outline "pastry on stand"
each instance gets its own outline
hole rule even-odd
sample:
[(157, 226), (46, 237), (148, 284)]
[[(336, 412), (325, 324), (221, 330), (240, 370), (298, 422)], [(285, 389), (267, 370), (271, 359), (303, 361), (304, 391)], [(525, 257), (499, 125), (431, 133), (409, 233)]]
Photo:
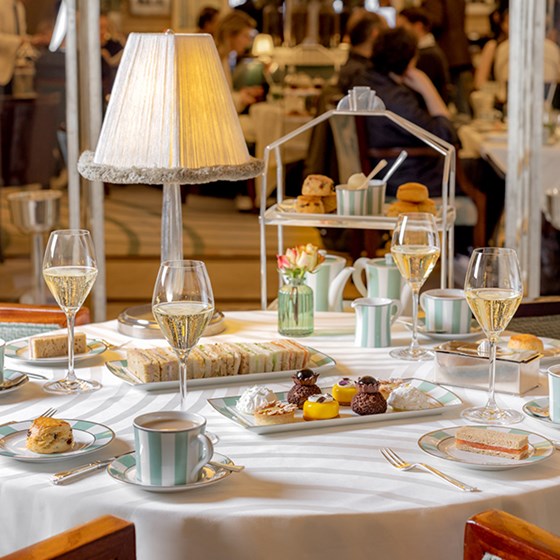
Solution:
[(373, 376), (365, 376), (359, 378), (357, 382), (358, 393), (352, 398), (351, 405), (352, 411), (360, 415), (369, 415), (385, 413), (387, 409), (387, 402), (379, 390), (379, 383)]
[(301, 409), (308, 398), (312, 395), (321, 394), (321, 389), (316, 384), (319, 374), (310, 369), (306, 368), (298, 371), (292, 378), (294, 385), (289, 391), (287, 397), (288, 402), (295, 405)]

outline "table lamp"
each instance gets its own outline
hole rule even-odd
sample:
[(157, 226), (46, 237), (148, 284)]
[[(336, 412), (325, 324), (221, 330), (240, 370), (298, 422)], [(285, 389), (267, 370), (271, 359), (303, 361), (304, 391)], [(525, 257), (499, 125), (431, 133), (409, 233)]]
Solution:
[(175, 34), (169, 31), (162, 34), (131, 34), (128, 38), (116, 78), (95, 152), (85, 151), (79, 159), (78, 170), (86, 179), (121, 184), (163, 184), (161, 247), (161, 260), (178, 260), (183, 258), (180, 185), (208, 183), (219, 180), (243, 180), (262, 174), (263, 162), (249, 155), (222, 65), (212, 37), (205, 34)]

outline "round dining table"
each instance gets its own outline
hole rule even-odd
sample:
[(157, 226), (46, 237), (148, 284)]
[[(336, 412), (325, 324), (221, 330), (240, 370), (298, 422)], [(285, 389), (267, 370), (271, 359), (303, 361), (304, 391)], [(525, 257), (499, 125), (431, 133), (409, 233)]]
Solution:
[[(126, 358), (126, 349), (166, 345), (164, 340), (133, 339), (118, 332), (116, 320), (79, 327), (91, 339), (100, 339), (114, 345), (127, 344), (121, 349), (105, 351), (77, 364), (77, 375), (101, 381), (103, 386), (98, 392), (66, 396), (49, 395), (42, 390), (43, 380), (32, 379), (17, 390), (0, 395), (0, 423), (33, 418), (49, 407), (57, 407), (57, 418), (86, 420), (106, 425), (117, 435), (110, 444), (92, 454), (55, 462), (24, 462), (0, 455), (0, 554), (5, 554), (107, 513), (134, 522), (139, 560), (252, 559), (283, 560), (395, 559), (446, 560), (462, 558), (464, 524), (470, 516), (490, 508), (503, 509), (555, 533), (560, 533), (560, 454), (555, 452), (547, 460), (521, 468), (492, 471), (475, 470), (425, 454), (418, 446), (418, 439), (427, 432), (464, 425), (460, 408), (485, 403), (485, 391), (449, 387), (464, 403), (460, 406), (436, 415), (376, 421), (331, 427), (309, 421), (308, 429), (259, 435), (231, 421), (213, 408), (206, 400), (238, 395), (251, 385), (240, 375), (232, 385), (210, 378), (207, 386), (188, 390), (187, 408), (207, 418), (207, 429), (219, 438), (214, 450), (246, 468), (213, 484), (182, 492), (156, 493), (116, 480), (103, 469), (64, 485), (53, 485), (52, 474), (95, 460), (116, 456), (133, 450), (133, 418), (148, 412), (179, 409), (178, 390), (149, 391), (132, 385), (110, 373), (104, 362)], [(320, 373), (318, 386), (331, 387), (341, 376), (410, 377), (434, 379), (434, 361), (417, 363), (393, 360), (387, 349), (354, 347), (354, 313), (315, 313), (315, 333), (299, 341), (333, 358), (337, 365)], [(276, 313), (272, 311), (226, 312), (224, 333), (200, 340), (206, 343), (229, 341), (268, 341), (278, 338)], [(388, 446), (407, 460), (428, 463), (463, 482), (478, 488), (479, 492), (463, 492), (420, 470), (400, 471), (392, 467), (379, 451)], [(541, 386), (522, 396), (498, 394), (499, 403), (520, 410), (526, 401), (547, 395), (546, 376), (541, 374)], [(6, 367), (51, 377), (63, 377), (64, 367), (40, 367), (21, 360), (6, 359)], [(553, 439), (560, 438), (560, 427), (527, 417), (518, 427)], [(289, 374), (257, 382), (277, 392), (293, 386)], [(397, 322), (392, 331), (393, 347), (410, 342), (410, 332)], [(432, 345), (438, 343), (422, 336), (421, 344)]]

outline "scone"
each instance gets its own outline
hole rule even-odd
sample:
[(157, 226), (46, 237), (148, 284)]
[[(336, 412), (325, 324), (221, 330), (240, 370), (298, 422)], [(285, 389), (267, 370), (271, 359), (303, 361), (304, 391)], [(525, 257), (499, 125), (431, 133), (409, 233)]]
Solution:
[(69, 423), (63, 420), (47, 417), (39, 417), (33, 421), (27, 433), (26, 447), (31, 451), (42, 454), (47, 454), (60, 453), (71, 450), (74, 442), (73, 438), (72, 429)]
[(295, 412), (297, 409), (297, 405), (275, 401), (277, 402), (269, 403), (255, 410), (254, 415), (255, 424), (260, 425), (273, 425), (295, 422)]
[(322, 198), (318, 196), (298, 196), (296, 202), (296, 212), (303, 213), (315, 213), (320, 214), (325, 213), (325, 210)]
[(310, 196), (318, 196), (322, 197), (334, 194), (334, 184), (333, 180), (326, 176), (317, 174), (307, 175), (304, 181), (302, 188), (302, 194)]
[(428, 188), (422, 184), (413, 182), (408, 182), (410, 183), (405, 183), (399, 186), (397, 190), (396, 196), (398, 200), (406, 202), (421, 203), (428, 199), (429, 195)]
[(337, 208), (337, 199), (336, 194), (332, 194), (321, 198), (324, 208), (324, 212), (327, 213), (335, 212)]
[(390, 217), (395, 217), (403, 213), (419, 212), (419, 204), (397, 200), (397, 201), (393, 203), (387, 208), (386, 215)]
[(531, 350), (537, 352), (544, 352), (544, 346), (542, 340), (535, 336), (531, 334), (516, 334), (511, 336), (507, 346), (511, 349), (518, 350)]
[(418, 209), (417, 211), (419, 212), (423, 212), (428, 213), (435, 215), (437, 214), (437, 209), (436, 205), (434, 201), (430, 199), (427, 199), (417, 205)]

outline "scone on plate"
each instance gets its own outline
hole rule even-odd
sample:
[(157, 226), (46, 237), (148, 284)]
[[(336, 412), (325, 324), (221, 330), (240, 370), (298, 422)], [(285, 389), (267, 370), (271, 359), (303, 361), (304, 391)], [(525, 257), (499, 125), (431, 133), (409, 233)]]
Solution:
[(31, 451), (42, 454), (49, 454), (66, 452), (71, 450), (74, 442), (71, 426), (67, 421), (49, 417), (39, 417), (33, 421), (27, 433), (26, 447)]
[(419, 212), (419, 204), (397, 200), (391, 204), (387, 207), (386, 215), (390, 217), (395, 217), (402, 213), (406, 213)]
[(412, 182), (408, 182), (410, 183), (405, 183), (399, 186), (397, 190), (396, 197), (399, 200), (405, 202), (420, 203), (426, 201), (429, 197), (429, 193), (428, 189), (425, 185), (418, 183)]
[(302, 196), (297, 196), (296, 203), (296, 212), (303, 213), (313, 213), (320, 214), (325, 213), (325, 210), (322, 197), (316, 196)]
[(325, 213), (331, 213), (336, 211), (337, 207), (337, 199), (336, 194), (332, 194), (324, 197), (321, 199), (323, 203)]
[(531, 350), (537, 352), (544, 352), (544, 346), (542, 340), (535, 336), (531, 334), (515, 334), (510, 337), (510, 339), (507, 346), (511, 349), (524, 351), (525, 350)]
[(334, 187), (334, 183), (332, 179), (326, 176), (318, 174), (310, 174), (305, 179), (302, 188), (302, 194), (309, 196), (318, 196), (322, 197), (335, 194)]

